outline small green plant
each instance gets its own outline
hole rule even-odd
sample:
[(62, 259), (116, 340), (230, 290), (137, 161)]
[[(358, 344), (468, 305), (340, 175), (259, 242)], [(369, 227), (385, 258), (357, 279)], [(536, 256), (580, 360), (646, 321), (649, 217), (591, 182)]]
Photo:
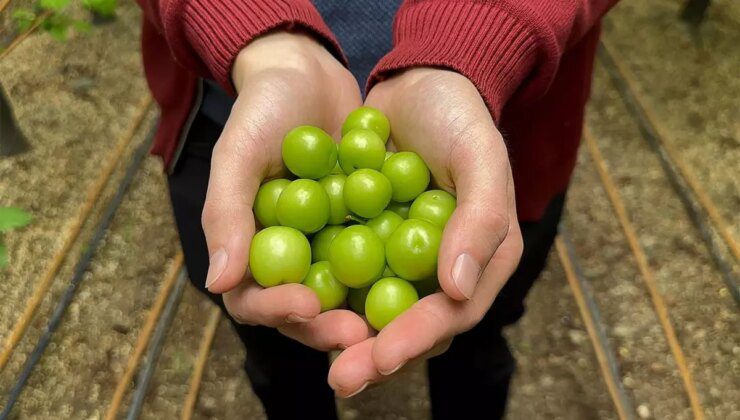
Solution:
[(85, 8), (103, 17), (109, 18), (114, 16), (117, 5), (117, 0), (82, 0), (82, 3)]
[(32, 219), (31, 215), (21, 209), (13, 207), (0, 207), (0, 268), (5, 268), (8, 264), (8, 255), (6, 246), (2, 241), (2, 234), (11, 230), (26, 226)]
[(11, 17), (15, 21), (17, 30), (20, 32), (24, 32), (29, 29), (37, 18), (36, 14), (31, 10), (23, 8), (18, 8), (13, 11)]
[[(18, 32), (25, 32), (41, 19), (39, 27), (56, 39), (61, 41), (66, 40), (71, 29), (84, 33), (90, 31), (91, 23), (86, 20), (81, 20), (72, 17), (66, 12), (72, 0), (38, 0), (33, 8), (18, 8), (13, 11), (11, 16), (15, 23)], [(83, 7), (94, 15), (107, 19), (114, 18), (118, 0), (80, 0)]]

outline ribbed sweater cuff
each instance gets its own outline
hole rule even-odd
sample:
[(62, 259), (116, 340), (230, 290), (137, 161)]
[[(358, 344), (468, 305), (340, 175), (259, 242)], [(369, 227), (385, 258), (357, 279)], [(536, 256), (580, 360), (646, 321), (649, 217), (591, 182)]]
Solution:
[(254, 38), (276, 28), (294, 29), (299, 28), (307, 31), (318, 39), (341, 61), (346, 64), (346, 60), (339, 45), (330, 30), (309, 0), (194, 0), (185, 2), (182, 13), (184, 34), (190, 45), (215, 80), (231, 94), (235, 94), (230, 73), (235, 59), (241, 49)]
[(502, 109), (510, 97), (532, 70), (536, 61), (537, 48), (535, 36), (522, 21), (503, 9), (483, 2), (446, 0), (410, 2), (399, 10), (394, 25), (394, 47), (375, 67), (368, 81), (368, 90), (375, 84), (406, 68), (424, 66), (436, 66), (451, 69), (465, 76), (475, 84), (489, 108), (495, 120), (499, 119)]

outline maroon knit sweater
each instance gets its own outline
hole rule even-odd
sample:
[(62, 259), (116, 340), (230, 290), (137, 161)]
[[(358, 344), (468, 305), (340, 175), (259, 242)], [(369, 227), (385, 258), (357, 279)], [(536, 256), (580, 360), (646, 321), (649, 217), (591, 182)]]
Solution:
[[(524, 221), (538, 219), (553, 196), (565, 190), (575, 163), (601, 18), (617, 0), (406, 0), (398, 11), (394, 24), (394, 47), (378, 64), (370, 76), (368, 88), (399, 70), (415, 66), (429, 65), (450, 68), (468, 77), (479, 89), (508, 144), (514, 174), (519, 216)], [(146, 78), (162, 113), (152, 153), (163, 157), (167, 166), (172, 160), (195, 99), (198, 76), (214, 79), (228, 92), (234, 93), (229, 73), (236, 55), (251, 39), (272, 29), (301, 27), (321, 40), (343, 62), (344, 57), (333, 35), (309, 0), (137, 0), (144, 10), (142, 46)]]

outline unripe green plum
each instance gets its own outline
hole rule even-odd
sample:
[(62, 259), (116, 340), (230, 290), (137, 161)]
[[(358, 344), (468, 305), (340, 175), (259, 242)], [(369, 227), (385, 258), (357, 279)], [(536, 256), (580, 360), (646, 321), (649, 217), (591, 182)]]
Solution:
[(337, 308), (342, 305), (346, 298), (348, 293), (348, 288), (334, 277), (330, 269), (330, 265), (328, 261), (321, 261), (315, 263), (311, 266), (307, 275), (303, 282), (304, 285), (312, 289), (318, 296), (321, 306), (321, 312)]
[(363, 225), (353, 225), (344, 229), (334, 238), (329, 247), (329, 260), (332, 272), (338, 280), (349, 287), (358, 288), (367, 286), (379, 279), (385, 267), (385, 259), (383, 243), (377, 235), (369, 228)]
[(311, 251), (309, 242), (301, 232), (293, 228), (281, 226), (273, 226), (259, 231), (253, 238), (251, 243), (249, 265), (252, 275), (257, 283), (264, 287), (271, 287), (286, 283), (300, 283), (307, 276), (311, 263)]
[(329, 198), (330, 210), (330, 216), (327, 223), (331, 225), (336, 225), (343, 224), (350, 213), (345, 204), (343, 191), (347, 176), (343, 174), (331, 174), (318, 181), (324, 188)]
[(412, 281), (422, 280), (436, 275), (438, 256), (442, 233), (440, 228), (426, 221), (414, 219), (407, 219), (390, 235), (385, 247), (388, 266), (401, 278)]
[(390, 124), (388, 119), (380, 110), (366, 106), (362, 106), (351, 112), (347, 117), (342, 127), (342, 135), (344, 135), (353, 129), (360, 128), (372, 130), (379, 136), (384, 143), (386, 143), (390, 134)]
[(385, 145), (378, 135), (372, 131), (359, 128), (350, 131), (342, 137), (339, 147), (339, 163), (344, 173), (349, 175), (356, 170), (366, 168), (373, 169), (379, 171), (384, 163), (385, 157)]
[(396, 277), (387, 277), (379, 280), (373, 284), (367, 295), (365, 303), (365, 313), (370, 324), (374, 328), (379, 331), (381, 330), (402, 313), (408, 309), (419, 300), (416, 289), (407, 281)]
[(393, 190), (392, 196), (392, 200), (398, 202), (407, 202), (412, 200), (425, 191), (429, 184), (430, 180), (430, 172), (426, 165), (420, 156), (413, 152), (402, 151), (394, 154), (387, 159), (384, 163), (381, 171), (390, 182)]
[(419, 195), (410, 206), (409, 213), (409, 218), (416, 219), (425, 220), (443, 229), (456, 207), (456, 198), (446, 191), (440, 190), (429, 190)]
[(359, 169), (348, 176), (344, 186), (344, 201), (348, 209), (358, 215), (365, 218), (372, 218), (378, 216), (386, 207), (390, 201), (392, 193), (391, 183), (380, 172), (370, 169)]
[(381, 240), (385, 243), (393, 232), (404, 220), (400, 215), (388, 210), (383, 210), (381, 214), (369, 220), (365, 225), (371, 228), (378, 236)]
[(409, 213), (411, 204), (410, 202), (402, 203), (391, 201), (386, 208), (386, 209), (395, 213), (402, 217), (404, 219), (409, 219)]
[(301, 178), (318, 179), (330, 173), (337, 163), (337, 151), (336, 146), (331, 136), (320, 128), (311, 126), (299, 126), (287, 133), (282, 143), (282, 157), (286, 166), (292, 173)]
[(328, 261), (329, 257), (329, 247), (333, 239), (346, 227), (339, 225), (330, 225), (325, 227), (314, 235), (311, 242), (312, 262), (324, 261)]
[(276, 207), (277, 218), (281, 225), (295, 228), (305, 233), (313, 233), (324, 227), (329, 219), (330, 211), (330, 201), (325, 189), (318, 182), (307, 179), (297, 179), (286, 186), (278, 199)]
[(254, 213), (256, 218), (262, 226), (267, 227), (280, 225), (276, 213), (276, 208), (277, 202), (282, 192), (291, 182), (286, 179), (274, 179), (263, 184), (259, 189), (254, 202)]

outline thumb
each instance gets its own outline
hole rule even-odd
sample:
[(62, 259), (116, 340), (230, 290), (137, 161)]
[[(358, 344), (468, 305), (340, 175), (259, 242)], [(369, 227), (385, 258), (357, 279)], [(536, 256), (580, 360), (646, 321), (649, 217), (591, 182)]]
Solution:
[(209, 255), (209, 267), (205, 285), (212, 293), (222, 293), (230, 290), (240, 283), (246, 274), (249, 257), (249, 246), (255, 231), (255, 224), (252, 207), (258, 188), (268, 166), (268, 153), (261, 139), (251, 137), (241, 124), (230, 118), (213, 150), (209, 182), (201, 223), (205, 234)]
[[(457, 206), (445, 228), (440, 248), (438, 268), (438, 276), (441, 287), (447, 295), (456, 300), (466, 300), (472, 298), (479, 280), (492, 257), (507, 235), (511, 221), (510, 215), (513, 192), (506, 149), (499, 133), (495, 130), (494, 133), (471, 133), (470, 138), (457, 141), (450, 154), (450, 174), (457, 193)], [(516, 222), (515, 214), (512, 221)]]

